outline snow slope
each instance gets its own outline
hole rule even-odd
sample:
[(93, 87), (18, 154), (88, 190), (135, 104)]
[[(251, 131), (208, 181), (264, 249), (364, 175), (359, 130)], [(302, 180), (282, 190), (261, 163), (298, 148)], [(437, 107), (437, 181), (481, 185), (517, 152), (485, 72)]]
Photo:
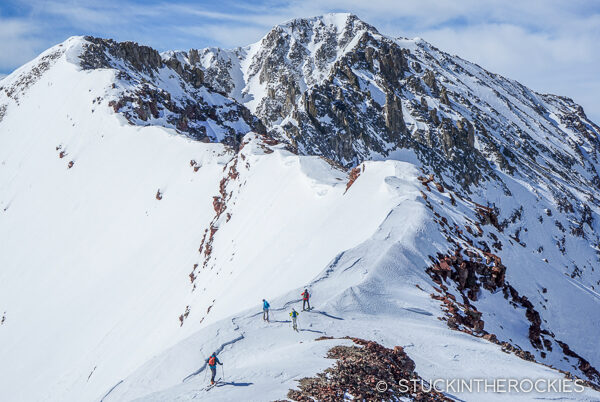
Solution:
[[(293, 289), (272, 301), (273, 322), (264, 324), (258, 307), (209, 326), (148, 362), (114, 388), (104, 400), (229, 400), (273, 400), (279, 398), (301, 378), (324, 368), (329, 363), (322, 358), (331, 345), (347, 342), (342, 340), (316, 341), (317, 336), (343, 337), (349, 334), (374, 340), (389, 346), (402, 344), (417, 364), (417, 370), (425, 378), (456, 378), (458, 372), (461, 378), (560, 378), (561, 374), (542, 366), (529, 363), (504, 353), (495, 345), (449, 329), (437, 318), (440, 306), (428, 296), (432, 289), (425, 273), (413, 268), (423, 265), (427, 258), (423, 251), (431, 249), (431, 244), (442, 247), (444, 240), (430, 219), (428, 210), (419, 199), (419, 188), (414, 167), (404, 162), (367, 162), (364, 173), (346, 195), (357, 197), (370, 187), (368, 194), (393, 198), (393, 205), (371, 238), (338, 254), (309, 285), (313, 295), (314, 310), (300, 313), (300, 333), (292, 332), (287, 312), (294, 306), (299, 309), (301, 287)], [(215, 350), (219, 352), (219, 357), (224, 363), (225, 382), (207, 392), (205, 359)], [(464, 394), (449, 395), (474, 400), (505, 400), (506, 394)], [(555, 398), (561, 394), (515, 394), (513, 398)], [(589, 390), (576, 396), (580, 400), (593, 400), (600, 395)], [(255, 237), (245, 237), (243, 243), (256, 243)]]
[[(258, 45), (234, 51), (210, 51), (197, 55), (206, 79), (217, 60), (225, 66), (232, 60), (234, 85), (228, 92), (233, 99), (189, 78), (192, 72), (168, 60), (185, 56), (176, 52), (165, 54), (151, 67), (131, 64), (155, 53), (133, 45), (98, 40), (99, 53), (88, 52), (91, 38), (71, 38), (0, 81), (0, 345), (0, 388), (3, 399), (24, 401), (175, 400), (279, 400), (305, 376), (313, 376), (334, 362), (323, 358), (331, 346), (349, 342), (341, 339), (315, 341), (321, 336), (370, 338), (388, 347), (402, 344), (422, 378), (519, 377), (563, 378), (561, 372), (501, 350), (507, 346), (482, 339), (482, 332), (461, 324), (456, 331), (449, 329), (448, 294), (458, 299), (461, 313), (475, 307), (482, 314), (485, 331), (547, 365), (585, 377), (586, 368), (577, 357), (565, 355), (558, 342), (565, 342), (594, 367), (600, 366), (600, 354), (595, 344), (600, 317), (597, 268), (597, 211), (594, 207), (585, 225), (553, 198), (554, 185), (580, 202), (598, 193), (592, 188), (577, 189), (570, 180), (560, 178), (567, 166), (557, 164), (572, 148), (545, 157), (544, 175), (514, 175), (495, 169), (502, 180), (475, 187), (473, 200), (456, 185), (451, 191), (422, 184), (425, 166), (414, 148), (406, 147), (384, 156), (376, 153), (349, 173), (326, 158), (296, 154), (293, 147), (256, 132), (240, 135), (257, 121), (238, 101), (257, 111), (251, 99), (279, 100), (260, 87), (260, 73), (245, 62), (266, 51)], [(531, 312), (500, 288), (480, 288), (469, 302), (464, 288), (451, 278), (438, 279), (430, 270), (458, 245), (484, 262), (489, 251), (502, 260), (507, 283), (531, 302), (540, 319), (541, 338), (552, 347), (537, 348), (531, 341)], [(315, 84), (371, 26), (342, 14), (304, 21), (315, 35), (301, 42), (315, 56), (292, 72)], [(206, 392), (204, 359), (216, 349), (225, 363), (225, 384)], [(300, 305), (300, 291), (309, 286), (315, 310), (300, 314), (300, 333), (293, 333), (287, 320), (290, 308)], [(594, 140), (577, 146), (587, 163), (571, 165), (583, 179), (593, 182)], [(498, 207), (507, 226), (482, 223), (474, 200)], [(519, 394), (510, 397), (528, 399), (573, 397), (578, 400), (599, 400), (600, 395), (588, 387), (583, 395)], [(275, 27), (272, 42), (280, 35), (293, 38), (305, 30), (288, 23)], [(507, 395), (459, 393), (451, 397), (462, 400), (496, 400)], [(260, 319), (262, 298), (272, 301), (274, 322), (267, 324)], [(372, 79), (368, 89), (375, 102), (391, 102)], [(570, 102), (547, 98), (559, 126), (561, 107), (571, 107)], [(584, 236), (562, 234), (578, 226)], [(329, 54), (323, 43), (334, 43), (336, 52)], [(580, 137), (570, 127), (573, 147)], [(107, 49), (127, 53), (121, 60)], [(579, 275), (571, 275), (571, 266), (581, 267)], [(485, 270), (501, 266), (487, 261)], [(467, 226), (480, 234), (468, 236)], [(364, 71), (359, 79), (370, 81)]]
[[(94, 108), (93, 99), (109, 96), (114, 74), (111, 70), (80, 71), (69, 59), (69, 52), (78, 45), (66, 43), (70, 50), (58, 57), (50, 68), (12, 105), (1, 124), (2, 196), (1, 232), (2, 306), (7, 318), (2, 327), (2, 362), (2, 391), (18, 400), (65, 400), (94, 399), (149, 358), (197, 330), (207, 305), (215, 305), (203, 326), (259, 302), (261, 297), (274, 297), (308, 282), (339, 252), (367, 240), (395, 202), (384, 185), (376, 180), (359, 193), (354, 189), (345, 196), (346, 175), (318, 157), (301, 158), (282, 150), (267, 156), (257, 144), (247, 145), (249, 171), (244, 184), (249, 190), (237, 197), (231, 220), (215, 242), (215, 269), (206, 268), (196, 280), (203, 286), (192, 293), (188, 273), (199, 257), (198, 244), (214, 212), (211, 205), (226, 163), (233, 157), (222, 145), (195, 142), (159, 127), (133, 127), (105, 106)], [(178, 318), (188, 304), (193, 307), (182, 328)], [(193, 159), (201, 166), (196, 173), (188, 162)], [(244, 239), (253, 239), (251, 244), (235, 246)], [(35, 387), (29, 387), (33, 370)], [(339, 237), (340, 226), (348, 233)]]
[[(115, 374), (123, 375), (147, 359), (157, 345), (171, 344), (185, 336), (185, 329), (180, 330), (176, 318), (182, 303), (169, 295), (186, 292), (186, 281), (178, 281), (178, 271), (184, 278), (188, 263), (195, 255), (188, 245), (196, 243), (196, 235), (211, 215), (210, 201), (222, 166), (228, 159), (222, 145), (197, 143), (160, 128), (130, 126), (103, 107), (93, 110), (92, 100), (105, 94), (113, 77), (110, 71), (81, 72), (63, 56), (20, 100), (17, 108), (11, 104), (0, 130), (2, 168), (0, 174), (2, 204), (0, 253), (2, 308), (7, 312), (2, 334), (2, 390), (16, 400), (60, 399), (65, 389), (82, 396), (72, 387), (73, 377), (86, 377), (93, 371), (99, 383), (110, 382)], [(196, 173), (189, 166), (189, 159), (197, 160), (203, 167)], [(158, 188), (164, 195), (160, 202), (155, 197)], [(99, 361), (113, 361), (105, 367)], [(99, 394), (105, 385), (96, 385)], [(59, 158), (62, 149), (67, 155)]]

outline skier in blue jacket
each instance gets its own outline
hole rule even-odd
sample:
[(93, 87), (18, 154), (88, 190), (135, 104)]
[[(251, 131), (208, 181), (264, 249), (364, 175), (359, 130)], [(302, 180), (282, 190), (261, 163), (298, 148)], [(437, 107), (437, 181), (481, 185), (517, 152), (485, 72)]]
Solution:
[(216, 366), (217, 364), (222, 365), (222, 364), (217, 357), (215, 351), (206, 361), (210, 369), (212, 374), (211, 379), (211, 384), (215, 383), (216, 370)]
[(269, 311), (270, 305), (264, 298), (263, 301), (263, 320), (268, 321), (269, 321)]

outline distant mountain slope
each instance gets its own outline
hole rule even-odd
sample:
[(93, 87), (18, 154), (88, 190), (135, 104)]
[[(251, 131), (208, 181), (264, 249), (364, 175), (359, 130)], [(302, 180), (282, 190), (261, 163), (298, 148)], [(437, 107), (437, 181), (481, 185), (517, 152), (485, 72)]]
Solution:
[(512, 173), (515, 169), (531, 176), (541, 174), (534, 169), (543, 160), (563, 176), (575, 164), (581, 164), (586, 171), (582, 182), (598, 190), (599, 182), (597, 168), (598, 136), (600, 128), (588, 119), (580, 106), (566, 98), (538, 94), (515, 82), (486, 71), (478, 66), (441, 51), (422, 40), (394, 39), (382, 35), (374, 28), (350, 14), (335, 14), (311, 19), (297, 19), (277, 26), (256, 44), (230, 51), (211, 49), (176, 54), (178, 58), (204, 70), (206, 80), (211, 86), (229, 94), (248, 106), (271, 129), (297, 144), (300, 150), (308, 154), (321, 154), (348, 166), (378, 155), (385, 157), (400, 147), (417, 149), (422, 162), (428, 165), (443, 161), (449, 166), (438, 167), (439, 171), (462, 177), (465, 185), (482, 181), (495, 170)]

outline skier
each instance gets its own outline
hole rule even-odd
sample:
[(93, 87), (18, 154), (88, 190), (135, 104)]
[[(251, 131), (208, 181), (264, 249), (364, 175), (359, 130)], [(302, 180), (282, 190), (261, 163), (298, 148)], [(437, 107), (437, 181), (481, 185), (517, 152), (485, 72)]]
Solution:
[(303, 298), (303, 311), (306, 311), (306, 305), (308, 305), (308, 310), (310, 310), (311, 309), (309, 301), (310, 296), (308, 291), (306, 288), (303, 293), (301, 295)]
[(212, 374), (211, 379), (211, 385), (215, 385), (216, 367), (217, 364), (222, 365), (222, 364), (216, 356), (216, 352), (209, 357), (206, 361), (210, 369)]
[(296, 310), (292, 308), (292, 312), (289, 314), (292, 319), (293, 329), (297, 332), (298, 332), (297, 325), (297, 318), (299, 314)]
[(263, 320), (267, 321), (268, 323), (269, 319), (269, 311), (270, 305), (264, 298), (263, 301)]

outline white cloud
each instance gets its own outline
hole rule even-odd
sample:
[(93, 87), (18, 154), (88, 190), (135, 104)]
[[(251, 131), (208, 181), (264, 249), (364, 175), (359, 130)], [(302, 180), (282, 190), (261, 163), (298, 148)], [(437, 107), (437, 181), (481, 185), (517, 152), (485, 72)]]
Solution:
[[(221, 24), (204, 24), (199, 26), (183, 27), (177, 28), (181, 32), (202, 39), (202, 42), (207, 42), (215, 46), (221, 46), (231, 48), (256, 42), (266, 34), (265, 29), (260, 27), (246, 26), (229, 26)], [(244, 38), (244, 41), (240, 41), (240, 38)]]
[(532, 32), (522, 27), (506, 24), (481, 24), (462, 29), (447, 28), (425, 31), (421, 36), (441, 49), (476, 63), (489, 70), (519, 81), (525, 85), (539, 92), (553, 93), (571, 97), (577, 102), (583, 105), (589, 116), (600, 122), (600, 102), (592, 94), (596, 93), (593, 88), (600, 88), (600, 76), (599, 72), (600, 54), (596, 51), (598, 39), (592, 35), (575, 31), (555, 33)]
[(36, 27), (29, 22), (18, 19), (9, 19), (0, 17), (0, 71), (10, 71), (16, 67), (23, 64), (36, 56), (39, 52), (39, 47), (42, 42), (35, 37)]

